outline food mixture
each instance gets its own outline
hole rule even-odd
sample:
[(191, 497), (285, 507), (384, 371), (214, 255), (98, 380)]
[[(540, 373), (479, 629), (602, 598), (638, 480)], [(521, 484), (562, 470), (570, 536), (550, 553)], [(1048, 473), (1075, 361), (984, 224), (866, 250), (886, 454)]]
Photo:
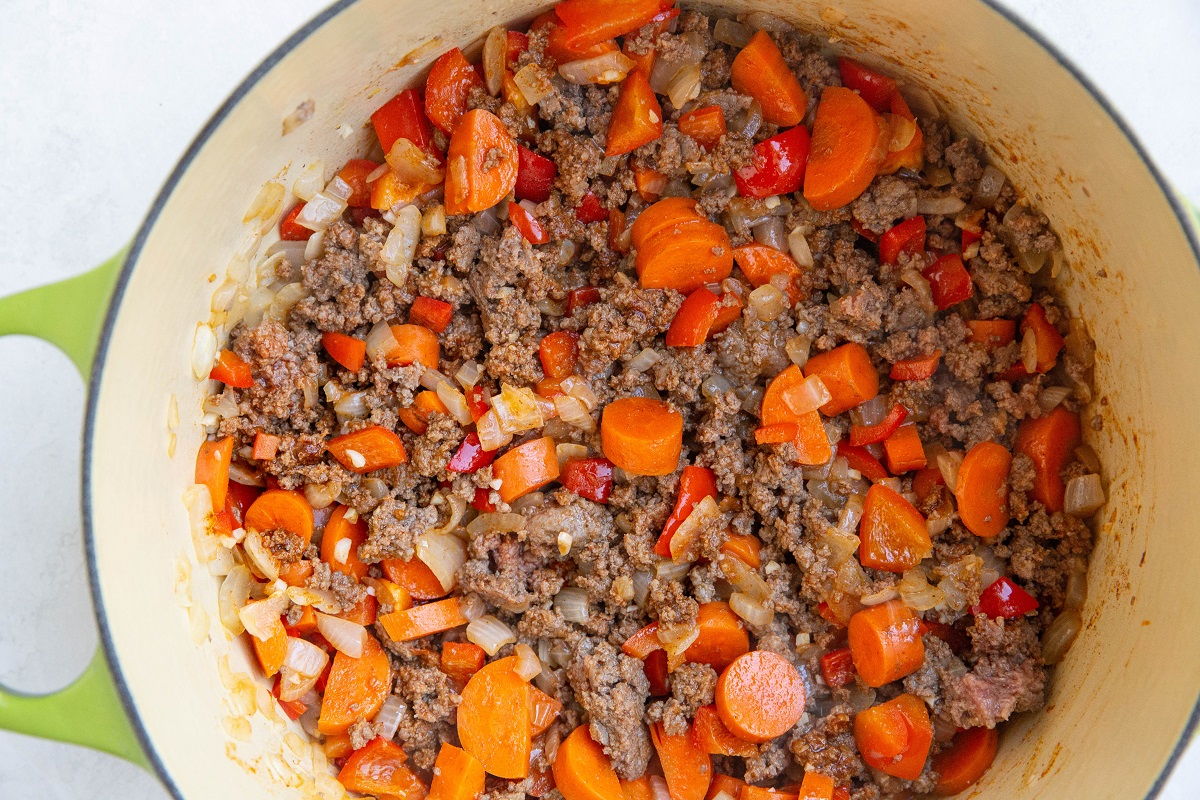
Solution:
[(864, 800), (962, 792), (991, 765), (1005, 720), (1044, 705), (1048, 673), (1078, 634), (1092, 534), (1086, 522), (1105, 502), (1098, 462), (1080, 436), (1090, 426), (1092, 341), (1050, 290), (1063, 258), (1049, 223), (987, 159), (982, 142), (956, 135), (927, 91), (897, 82), (886, 66), (836, 56), (829, 43), (762, 12), (721, 20), (661, 0), (566, 0), (521, 31), (489, 31), (477, 65), (454, 48), (434, 60), (426, 82), (383, 101), (369, 122), (378, 144), (328, 178), (320, 162), (291, 186), (296, 199), (250, 283), (223, 288), (214, 304), (229, 343), (216, 357), (196, 481), (211, 504), (222, 621), (251, 647), (283, 710), (322, 740), (346, 790), (379, 797), (445, 800)]

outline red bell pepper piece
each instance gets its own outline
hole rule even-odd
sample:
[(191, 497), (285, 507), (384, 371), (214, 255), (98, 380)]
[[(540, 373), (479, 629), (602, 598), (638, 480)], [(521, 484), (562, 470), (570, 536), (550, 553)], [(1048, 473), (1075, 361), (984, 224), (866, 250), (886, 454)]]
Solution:
[(979, 603), (971, 608), (972, 614), (983, 613), (992, 618), (1002, 617), (1008, 619), (1016, 618), (1036, 610), (1040, 605), (1035, 598), (1007, 577), (1000, 577), (981, 593)]
[(450, 322), (453, 312), (453, 306), (447, 302), (419, 295), (414, 299), (409, 312), (409, 323), (426, 327), (438, 333), (443, 333)]
[(669, 347), (696, 347), (705, 342), (717, 317), (720, 299), (717, 295), (702, 286), (689, 294), (679, 308), (666, 333), (665, 342)]
[(310, 238), (314, 231), (295, 222), (296, 217), (300, 214), (306, 203), (301, 203), (291, 209), (280, 222), (280, 238), (285, 241), (306, 241)]
[(959, 254), (948, 254), (940, 258), (924, 270), (922, 274), (930, 283), (934, 302), (939, 310), (944, 310), (971, 297), (973, 293), (973, 283)]
[(754, 145), (754, 160), (751, 164), (736, 171), (734, 175), (739, 194), (746, 197), (765, 197), (795, 192), (802, 186), (810, 147), (810, 134), (803, 125), (798, 125)]
[(597, 302), (601, 299), (599, 288), (593, 287), (586, 287), (584, 288), (572, 290), (568, 292), (568, 300), (567, 311), (568, 315), (573, 314), (576, 309), (582, 308)]
[(580, 496), (598, 503), (607, 503), (613, 484), (613, 465), (607, 458), (588, 458), (568, 461), (562, 467), (559, 480), (564, 487)]
[(868, 426), (852, 425), (849, 434), (850, 445), (857, 447), (884, 441), (896, 431), (908, 416), (907, 408), (895, 403), (887, 415), (881, 422)]
[(578, 220), (583, 223), (593, 223), (603, 221), (609, 219), (608, 210), (603, 207), (598, 197), (591, 190), (583, 196), (580, 203), (575, 209), (575, 213)]
[(485, 391), (482, 386), (476, 385), (470, 388), (465, 394), (468, 407), (474, 421), (478, 421), (490, 408), (489, 400)]
[(544, 244), (549, 242), (549, 235), (540, 220), (518, 203), (510, 201), (508, 205), (509, 220), (518, 229), (525, 240), (532, 244)]
[(650, 695), (658, 697), (665, 696), (671, 693), (668, 678), (668, 660), (666, 651), (660, 648), (649, 653), (644, 660), (643, 671), (650, 684)]
[(974, 231), (963, 228), (961, 237), (962, 245), (961, 245), (963, 252), (972, 244), (982, 239), (982, 231)]
[(490, 490), (486, 488), (476, 488), (474, 497), (470, 505), (479, 512), (494, 512), (497, 508), (490, 500)]
[(834, 687), (847, 685), (853, 681), (855, 672), (850, 648), (842, 648), (825, 653), (820, 659), (821, 671), (827, 685)]
[(253, 384), (251, 366), (230, 350), (226, 349), (220, 352), (217, 362), (210, 371), (209, 378), (220, 381), (235, 388), (250, 388)]
[(269, 461), (275, 458), (282, 440), (279, 436), (268, 434), (261, 431), (257, 432), (253, 441), (251, 458), (255, 460), (264, 461)]
[(414, 89), (407, 89), (400, 92), (381, 107), (370, 117), (384, 153), (388, 153), (399, 138), (407, 139), (420, 149), (441, 159), (442, 155), (434, 143), (431, 128), (420, 93)]
[(510, 30), (507, 34), (506, 61), (506, 67), (510, 70), (515, 70), (520, 55), (528, 49), (528, 35), (524, 33)]
[(343, 167), (337, 175), (351, 187), (351, 194), (347, 201), (349, 208), (370, 208), (371, 189), (367, 182), (367, 178), (381, 165), (366, 159), (351, 159)]
[(851, 219), (851, 228), (860, 236), (864, 238), (873, 244), (877, 244), (880, 240), (880, 236), (871, 230), (867, 228), (857, 219)]
[(485, 87), (483, 78), (466, 59), (459, 48), (454, 48), (441, 55), (432, 66), (425, 86), (425, 113), (429, 120), (445, 133), (450, 134), (467, 111), (468, 97), (472, 89)]
[(280, 687), (281, 675), (276, 675), (274, 683), (271, 692), (277, 701), (280, 707), (289, 718), (293, 720), (297, 720), (306, 712), (307, 708), (306, 704), (298, 700), (290, 701), (284, 701), (280, 699)]
[(568, 39), (573, 47), (584, 47), (600, 43), (611, 38), (632, 32), (653, 21), (658, 15), (667, 10), (674, 4), (674, 0), (565, 0), (555, 5), (555, 13), (567, 30)]
[(873, 482), (883, 480), (888, 477), (888, 473), (880, 461), (864, 448), (852, 445), (845, 441), (840, 441), (837, 446), (837, 455), (846, 458), (849, 467), (856, 470), (869, 480)]
[(518, 145), (518, 174), (514, 190), (518, 200), (530, 200), (537, 203), (548, 201), (557, 173), (557, 167), (554, 161), (523, 146)]
[(725, 330), (742, 315), (743, 305), (739, 296), (730, 292), (723, 292), (720, 299), (715, 320), (709, 330), (710, 337)]
[(481, 441), (477, 433), (471, 430), (447, 464), (447, 471), (465, 474), (471, 474), (492, 463), (498, 451), (487, 451), (482, 448)]
[(918, 215), (896, 225), (882, 235), (879, 242), (879, 253), (881, 262), (892, 265), (896, 265), (901, 254), (917, 255), (924, 251), (927, 231), (924, 216)]
[(839, 57), (838, 64), (843, 85), (858, 92), (862, 98), (878, 112), (886, 112), (890, 110), (891, 98), (897, 90), (897, 82), (893, 79), (869, 69), (859, 62), (849, 58)]
[(654, 552), (664, 557), (670, 558), (670, 542), (675, 532), (691, 512), (694, 506), (706, 497), (717, 497), (715, 475), (711, 469), (689, 465), (683, 468), (679, 483), (679, 491), (674, 509), (665, 524), (661, 535), (654, 547)]
[(937, 369), (942, 355), (942, 350), (938, 349), (931, 354), (898, 361), (893, 364), (889, 373), (891, 379), (897, 381), (914, 381), (925, 380), (933, 376)]

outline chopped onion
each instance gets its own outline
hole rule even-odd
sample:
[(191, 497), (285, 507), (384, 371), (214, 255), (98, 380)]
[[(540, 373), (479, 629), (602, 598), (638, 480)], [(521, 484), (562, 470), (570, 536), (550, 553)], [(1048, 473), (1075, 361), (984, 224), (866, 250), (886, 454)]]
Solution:
[(286, 653), (280, 673), (279, 699), (284, 702), (295, 701), (313, 689), (329, 661), (329, 655), (321, 648), (303, 639), (288, 636)]
[(782, 292), (771, 284), (764, 284), (750, 293), (749, 298), (749, 303), (759, 318), (765, 321), (773, 320), (783, 313), (787, 305), (786, 300)]
[(457, 530), (466, 512), (467, 504), (465, 499), (457, 495), (452, 494), (445, 498), (443, 505), (449, 505), (449, 513), (444, 523), (437, 528), (428, 530), (427, 534), (452, 534)]
[(1066, 387), (1058, 386), (1050, 386), (1043, 390), (1038, 397), (1039, 406), (1046, 412), (1050, 412), (1070, 396), (1072, 390)]
[(456, 381), (465, 389), (473, 388), (476, 384), (482, 372), (479, 364), (472, 360), (469, 360), (464, 362), (454, 376)]
[(528, 644), (518, 643), (513, 650), (517, 660), (514, 669), (518, 676), (527, 681), (532, 680), (542, 672), (543, 667), (538, 655)]
[(756, 242), (782, 251), (791, 245), (785, 241), (783, 220), (777, 216), (772, 216), (767, 219), (753, 226), (753, 237)]
[(995, 167), (989, 164), (985, 168), (982, 175), (975, 188), (972, 200), (973, 203), (984, 208), (993, 208), (1005, 184), (1006, 179), (1003, 173)]
[(249, 530), (242, 543), (243, 548), (249, 567), (268, 580), (273, 581), (279, 577), (278, 569), (274, 557), (266, 548), (261, 539), (260, 531)]
[(368, 633), (364, 626), (338, 617), (318, 612), (316, 616), (317, 626), (320, 633), (337, 650), (352, 658), (358, 658), (362, 655)]
[(287, 315), (295, 304), (307, 296), (308, 292), (300, 282), (286, 284), (276, 293), (265, 313), (266, 317), (275, 321), (282, 322), (286, 320)]
[(792, 363), (799, 367), (804, 367), (809, 357), (811, 345), (811, 339), (803, 335), (798, 335), (789, 339), (785, 344), (785, 351)]
[(648, 598), (651, 582), (654, 577), (651, 573), (644, 570), (638, 570), (633, 573), (632, 580), (634, 595), (634, 599), (637, 605), (644, 608)]
[(932, 290), (928, 280), (917, 270), (911, 267), (903, 270), (900, 276), (903, 281), (915, 290), (922, 307), (927, 313), (932, 314), (938, 310), (936, 304), (933, 299)]
[(796, 32), (794, 26), (777, 16), (767, 12), (756, 11), (745, 14), (742, 21), (747, 25), (755, 29), (778, 34), (787, 34)]
[(678, 74), (686, 68), (699, 65), (706, 50), (703, 37), (697, 31), (690, 31), (682, 35), (672, 57), (665, 57), (661, 54), (656, 58), (648, 78), (651, 88), (658, 94), (667, 94), (669, 86)]
[(797, 415), (803, 415), (820, 408), (832, 400), (832, 395), (819, 375), (814, 374), (784, 392), (781, 397), (790, 410)]
[(312, 199), (325, 185), (324, 174), (325, 166), (323, 161), (318, 159), (307, 166), (293, 183), (293, 194), (301, 200), (306, 202)]
[(558, 71), (561, 77), (570, 83), (578, 85), (619, 83), (637, 64), (618, 49), (593, 57), (567, 62), (559, 66)]
[(683, 579), (690, 570), (691, 564), (687, 562), (661, 561), (656, 566), (655, 577), (661, 580), (671, 580), (678, 581)]
[(399, 725), (406, 710), (406, 705), (401, 697), (393, 694), (388, 696), (373, 721), (374, 725), (379, 727), (381, 736), (388, 740), (393, 739), (397, 733)]
[(469, 622), (466, 628), (466, 638), (483, 649), (490, 656), (494, 656), (503, 646), (516, 642), (516, 636), (510, 627), (492, 615), (484, 615)]
[(343, 489), (339, 481), (332, 480), (324, 484), (309, 483), (304, 486), (304, 494), (310, 505), (315, 509), (323, 509), (329, 507), (336, 499)]
[(914, 121), (899, 115), (885, 114), (884, 117), (891, 129), (891, 137), (888, 144), (888, 152), (893, 153), (899, 152), (910, 145), (917, 132), (917, 127)]
[(319, 258), (324, 254), (324, 231), (318, 231), (309, 237), (305, 244), (303, 259), (303, 263), (307, 263)]
[(464, 595), (460, 600), (460, 611), (465, 619), (469, 621), (473, 621), (483, 616), (486, 612), (486, 603), (475, 594)]
[(544, 68), (535, 63), (530, 63), (516, 72), (512, 78), (528, 104), (535, 105), (555, 91), (554, 87)]
[(707, 376), (702, 382), (701, 387), (701, 394), (706, 398), (711, 400), (724, 395), (733, 389), (733, 387), (729, 380), (722, 375), (717, 374)]
[(451, 415), (462, 425), (470, 425), (474, 420), (464, 394), (447, 382), (440, 382), (436, 389), (437, 396), (447, 408)]
[(737, 558), (723, 554), (719, 559), (719, 566), (728, 580), (737, 590), (762, 601), (770, 600), (772, 592), (769, 586), (756, 571)]
[(846, 504), (839, 513), (838, 528), (844, 531), (851, 533), (857, 530), (864, 510), (864, 497), (860, 494), (853, 494), (847, 500)]
[(285, 195), (285, 187), (278, 181), (273, 180), (265, 182), (243, 216), (242, 222), (246, 223), (256, 219), (269, 220), (277, 213)]
[(305, 606), (310, 606), (319, 611), (329, 614), (338, 614), (342, 612), (342, 605), (330, 590), (311, 589), (304, 587), (289, 586), (284, 593), (288, 601), (296, 605)]
[(1038, 348), (1036, 332), (1032, 326), (1023, 334), (1020, 351), (1021, 355), (1021, 362), (1025, 369), (1031, 374), (1037, 372), (1037, 364)]
[(737, 120), (735, 125), (731, 127), (731, 131), (752, 140), (761, 127), (763, 120), (763, 113), (761, 105), (757, 100), (753, 100), (746, 110)]
[(240, 564), (233, 567), (222, 582), (218, 592), (218, 602), (219, 618), (227, 630), (235, 636), (246, 631), (238, 613), (248, 600), (254, 585), (253, 577), (246, 566)]
[(699, 627), (694, 623), (686, 626), (682, 625), (670, 626), (660, 625), (657, 632), (657, 637), (668, 655), (668, 670), (672, 669), (683, 661), (685, 652), (697, 639), (699, 635)]
[(480, 439), (482, 449), (486, 451), (495, 451), (512, 441), (513, 434), (502, 431), (494, 407), (485, 412), (476, 422), (476, 431)]
[(466, 553), (465, 544), (461, 538), (452, 534), (427, 532), (421, 536), (417, 543), (416, 555), (435, 575), (446, 592), (452, 591), (457, 582), (457, 572), (466, 561)]
[(805, 226), (795, 226), (788, 236), (788, 250), (798, 265), (803, 268), (811, 268), (814, 264), (814, 259), (807, 239)]
[(587, 447), (583, 445), (570, 443), (561, 443), (556, 446), (556, 455), (561, 468), (567, 461), (582, 459), (587, 457), (589, 452)]
[(445, 176), (444, 168), (438, 160), (406, 138), (402, 137), (397, 139), (386, 156), (387, 162), (401, 183), (412, 186), (419, 186), (425, 184), (436, 185), (442, 182)]
[(238, 616), (245, 630), (261, 641), (267, 641), (283, 627), (279, 617), (287, 608), (287, 597), (283, 594), (275, 594), (265, 599), (248, 602), (238, 610)]
[(916, 201), (916, 212), (920, 214), (949, 216), (957, 214), (965, 208), (965, 202), (961, 199), (952, 195), (942, 196), (943, 197), (925, 196), (919, 196)]
[(445, 206), (439, 203), (431, 206), (423, 213), (421, 223), (421, 233), (425, 236), (438, 236), (443, 235), (447, 232)]
[(1104, 504), (1106, 500), (1101, 478), (1099, 474), (1088, 474), (1072, 478), (1066, 485), (1064, 504), (1064, 513), (1079, 518), (1088, 518), (1097, 512)]
[(962, 453), (955, 451), (947, 451), (949, 452), (939, 453), (936, 459), (936, 465), (944, 480), (947, 487), (953, 492), (957, 484), (957, 476), (963, 460)]
[(676, 73), (667, 84), (665, 92), (672, 104), (678, 109), (688, 102), (698, 97), (700, 92), (702, 75), (699, 64), (686, 65)]
[(704, 530), (720, 516), (720, 511), (713, 496), (707, 496), (694, 505), (691, 511), (679, 526), (671, 538), (669, 547), (672, 560), (676, 562), (691, 561), (697, 557), (694, 546)]
[(1075, 448), (1074, 453), (1081, 463), (1090, 471), (1099, 473), (1101, 469), (1101, 464), (1094, 450), (1088, 444), (1083, 444)]
[(219, 394), (206, 397), (203, 403), (203, 407), (204, 411), (214, 413), (224, 419), (233, 418), (239, 416), (240, 412), (237, 402), (231, 391), (223, 391)]
[(755, 31), (747, 26), (728, 18), (719, 18), (714, 27), (713, 36), (717, 41), (735, 48), (744, 48), (750, 41)]
[(594, 419), (584, 403), (577, 398), (569, 395), (559, 395), (554, 398), (553, 403), (558, 415), (563, 421), (572, 426), (588, 432), (594, 431), (596, 427)]
[(349, 392), (341, 395), (334, 405), (334, 411), (339, 417), (353, 419), (363, 419), (370, 415), (370, 409), (366, 402), (367, 392), (362, 391), (358, 392)]
[(571, 375), (561, 381), (561, 387), (567, 394), (580, 400), (590, 410), (595, 410), (599, 402), (599, 398), (591, 388), (586, 379), (576, 375)]
[(935, 188), (941, 188), (950, 185), (953, 181), (953, 177), (950, 169), (944, 166), (938, 166), (930, 165), (925, 168), (924, 173), (925, 179), (929, 184)]
[(473, 536), (488, 532), (504, 533), (524, 531), (526, 523), (525, 517), (521, 514), (510, 512), (487, 512), (479, 515), (466, 526), (467, 532)]
[(492, 399), (492, 411), (496, 416), (501, 433), (514, 434), (542, 427), (545, 422), (541, 409), (532, 390), (528, 388), (516, 388), (502, 381), (500, 393)]
[(191, 365), (193, 374), (199, 381), (207, 378), (213, 366), (216, 356), (217, 345), (215, 333), (209, 325), (200, 322), (195, 330), (191, 355)]
[[(307, 201), (294, 220), (297, 224), (314, 231), (323, 231), (340, 218), (347, 208), (346, 198), (336, 195), (339, 188), (333, 185), (341, 179), (335, 177), (322, 191), (318, 192)], [(343, 186), (345, 181), (340, 181)]]
[[(385, 359), (392, 353), (399, 349), (399, 344), (391, 330), (390, 326), (384, 322), (379, 322), (374, 325), (366, 337), (366, 351), (368, 359), (372, 361), (380, 358)], [(326, 387), (327, 395), (329, 383)]]
[(1080, 612), (1077, 608), (1066, 608), (1054, 620), (1045, 631), (1041, 639), (1043, 660), (1048, 665), (1053, 665), (1060, 662), (1075, 640), (1082, 629), (1082, 618)]
[(730, 609), (738, 616), (753, 626), (760, 627), (770, 624), (774, 618), (774, 611), (762, 602), (742, 592), (736, 591), (730, 595), (729, 602)]
[(409, 205), (397, 212), (395, 225), (388, 235), (381, 254), (381, 258), (387, 266), (385, 275), (397, 288), (403, 288), (407, 280), (407, 274), (416, 252), (420, 237), (421, 213), (415, 205)]
[(945, 593), (937, 587), (929, 584), (925, 571), (922, 567), (918, 566), (905, 572), (896, 588), (901, 599), (904, 604), (915, 611), (922, 612), (932, 609), (942, 604), (946, 598)]
[(575, 587), (565, 587), (555, 596), (553, 604), (555, 609), (567, 621), (577, 623), (585, 623), (588, 618), (588, 599), (587, 592), (581, 588)]
[(661, 358), (660, 354), (652, 348), (647, 347), (642, 350), (627, 363), (626, 370), (633, 372), (644, 372), (656, 364)]
[(490, 94), (495, 96), (500, 93), (507, 63), (508, 37), (508, 31), (502, 26), (496, 26), (489, 31), (485, 40), (483, 51), (482, 61), (485, 83)]
[(452, 384), (451, 378), (438, 371), (427, 367), (422, 373), (420, 380), (421, 387), (435, 392), (440, 383)]

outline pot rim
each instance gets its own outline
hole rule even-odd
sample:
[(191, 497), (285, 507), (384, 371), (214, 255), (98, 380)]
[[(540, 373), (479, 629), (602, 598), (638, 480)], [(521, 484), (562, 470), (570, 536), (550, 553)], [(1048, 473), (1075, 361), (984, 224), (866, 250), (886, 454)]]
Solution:
[[(143, 723), (120, 666), (101, 593), (95, 551), (95, 532), (91, 513), (92, 475), (92, 451), (96, 422), (96, 404), (114, 326), (126, 288), (147, 239), (174, 190), (204, 145), (251, 89), (286, 56), (326, 23), (359, 0), (337, 0), (303, 25), (277, 47), (244, 78), (207, 121), (185, 151), (159, 191), (142, 222), (119, 272), (102, 328), (89, 381), (83, 429), (81, 506), (85, 552), (90, 590), (98, 625), (101, 645), (119, 697), (138, 740), (159, 779), (175, 800), (186, 800), (167, 769)], [(1132, 129), (1102, 91), (1056, 45), (1024, 19), (995, 0), (978, 0), (981, 4), (1006, 19), (1059, 63), (1091, 96), (1116, 125), (1153, 178), (1174, 213), (1190, 245), (1194, 259), (1200, 268), (1200, 234), (1178, 194), (1174, 191)], [(1144, 800), (1157, 799), (1200, 724), (1200, 697), (1199, 693), (1184, 729)]]

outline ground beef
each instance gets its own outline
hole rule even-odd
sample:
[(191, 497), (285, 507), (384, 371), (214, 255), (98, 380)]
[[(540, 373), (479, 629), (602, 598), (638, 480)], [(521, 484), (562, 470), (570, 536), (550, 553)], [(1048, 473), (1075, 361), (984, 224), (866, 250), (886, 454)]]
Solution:
[(262, 543), (275, 559), (281, 563), (292, 563), (299, 560), (303, 555), (308, 543), (300, 536), (289, 531), (279, 529), (262, 533)]
[(375, 562), (387, 558), (411, 559), (414, 555), (417, 539), (438, 522), (438, 510), (430, 507), (420, 507), (388, 496), (376, 508), (368, 520), (368, 539), (359, 549), (360, 558), (368, 562)]
[(602, 745), (619, 776), (630, 781), (644, 774), (651, 755), (650, 735), (642, 720), (643, 712), (649, 692), (649, 683), (643, 671), (641, 661), (625, 655), (603, 640), (587, 639), (576, 648), (567, 671), (567, 675), (576, 700), (586, 713), (592, 738)]
[(849, 706), (839, 705), (832, 708), (828, 714), (815, 722), (809, 730), (792, 739), (789, 748), (797, 763), (831, 777), (838, 784), (845, 784), (866, 772), (866, 767), (858, 753), (852, 733), (853, 712)]

